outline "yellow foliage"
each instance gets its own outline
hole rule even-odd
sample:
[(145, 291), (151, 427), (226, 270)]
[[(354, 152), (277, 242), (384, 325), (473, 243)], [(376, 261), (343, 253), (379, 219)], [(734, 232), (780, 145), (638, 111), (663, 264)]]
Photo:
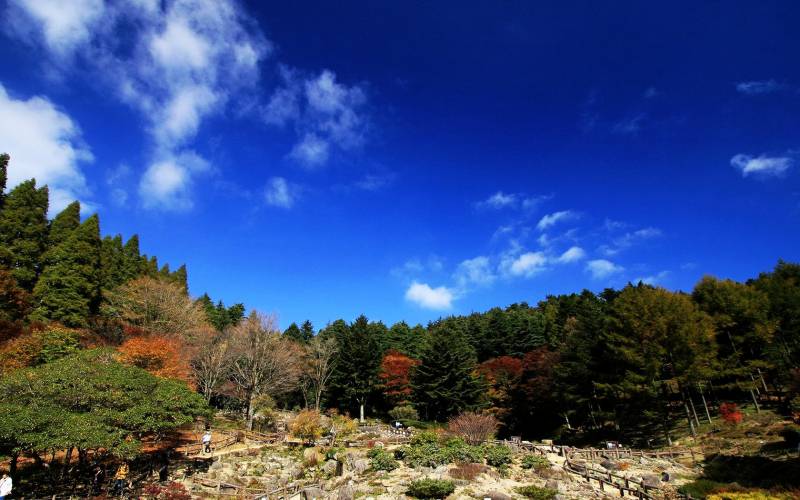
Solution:
[(290, 428), (291, 434), (296, 437), (301, 439), (306, 442), (313, 442), (321, 436), (323, 431), (321, 421), (321, 416), (319, 412), (315, 410), (304, 410), (297, 415), (291, 423)]

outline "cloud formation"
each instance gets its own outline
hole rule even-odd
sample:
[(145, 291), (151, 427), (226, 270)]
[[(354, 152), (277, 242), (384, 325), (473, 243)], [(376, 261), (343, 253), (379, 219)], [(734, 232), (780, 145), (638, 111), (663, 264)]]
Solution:
[(753, 176), (762, 178), (783, 176), (789, 168), (793, 166), (794, 162), (793, 158), (786, 156), (782, 156), (770, 157), (763, 155), (756, 157), (744, 154), (737, 154), (732, 158), (730, 162), (732, 166), (740, 171), (743, 177)]
[(768, 80), (750, 81), (738, 82), (736, 85), (736, 90), (742, 94), (751, 95), (759, 95), (773, 93), (783, 89), (784, 85), (772, 79)]
[(465, 260), (460, 263), (454, 275), (457, 284), (462, 288), (464, 288), (472, 285), (485, 286), (492, 284), (496, 278), (489, 258), (485, 256), (479, 256), (474, 258)]
[(4, 87), (0, 82), (0, 146), (12, 156), (8, 171), (7, 185), (9, 189), (30, 178), (35, 178), (38, 185), (48, 184), (50, 193), (50, 215), (54, 215), (75, 199), (81, 200), (84, 210), (91, 208), (89, 200), (90, 194), (81, 166), (93, 161), (93, 155), (82, 139), (79, 127), (69, 116), (44, 97), (35, 96), (28, 99), (16, 99), (8, 95)]
[(296, 188), (289, 183), (284, 177), (272, 177), (268, 183), (265, 192), (265, 200), (269, 205), (281, 208), (288, 209), (292, 207), (296, 200)]
[(594, 279), (600, 280), (621, 272), (624, 271), (624, 267), (616, 264), (608, 260), (602, 259), (590, 260), (586, 265), (586, 269)]
[(433, 288), (427, 284), (414, 281), (407, 289), (405, 295), (405, 299), (423, 308), (434, 310), (446, 310), (451, 308), (454, 295), (452, 290), (444, 286)]
[(209, 171), (210, 165), (206, 160), (192, 151), (186, 150), (177, 155), (168, 155), (150, 164), (141, 178), (138, 191), (144, 207), (150, 209), (162, 209), (172, 211), (189, 211), (194, 205), (192, 194), (193, 177), (197, 174)]
[[(601, 245), (599, 249), (605, 256), (613, 256), (618, 254), (623, 251), (628, 249), (635, 245), (651, 239), (661, 237), (663, 234), (660, 229), (653, 227), (646, 227), (633, 231), (627, 232), (612, 239), (609, 244)], [(606, 226), (610, 230), (614, 230), (609, 227), (607, 221)]]
[(565, 211), (561, 211), (545, 215), (538, 222), (536, 227), (541, 231), (545, 230), (561, 222), (577, 219), (580, 215), (575, 212), (567, 210)]
[(577, 246), (572, 246), (561, 254), (557, 259), (558, 263), (571, 263), (579, 261), (586, 257), (586, 252), (581, 248)]

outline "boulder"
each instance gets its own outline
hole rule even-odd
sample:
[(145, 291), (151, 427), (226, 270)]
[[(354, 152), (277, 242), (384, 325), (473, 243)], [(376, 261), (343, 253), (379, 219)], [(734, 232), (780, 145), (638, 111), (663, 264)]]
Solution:
[(325, 463), (322, 467), (322, 471), (327, 474), (332, 475), (336, 473), (338, 465), (338, 462), (335, 460), (329, 460), (325, 462)]
[(620, 468), (619, 464), (608, 459), (604, 459), (600, 464), (601, 466), (607, 470), (612, 471), (620, 470)]
[(337, 500), (353, 500), (355, 495), (355, 489), (351, 481), (345, 485), (340, 488), (338, 493)]
[(548, 479), (546, 482), (545, 487), (549, 489), (557, 491), (561, 491), (564, 489), (560, 483), (554, 479)]
[(362, 474), (369, 469), (371, 464), (369, 459), (357, 459), (353, 464), (353, 471), (357, 474)]
[(661, 487), (661, 480), (657, 474), (642, 474), (642, 483), (649, 487)]
[(305, 500), (322, 500), (326, 497), (324, 493), (319, 487), (310, 487), (302, 490), (302, 495)]
[(490, 491), (479, 496), (484, 499), (497, 500), (513, 500), (513, 497), (507, 494), (501, 492), (495, 491)]

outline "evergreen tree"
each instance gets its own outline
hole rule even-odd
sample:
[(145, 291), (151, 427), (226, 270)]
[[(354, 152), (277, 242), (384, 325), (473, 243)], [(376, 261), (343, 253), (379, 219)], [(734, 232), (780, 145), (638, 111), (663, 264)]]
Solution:
[(186, 265), (182, 264), (176, 271), (172, 273), (172, 278), (175, 282), (181, 286), (187, 295), (189, 294), (188, 283), (188, 279)]
[(243, 319), (245, 314), (245, 306), (241, 303), (237, 303), (227, 308), (227, 313), (228, 319), (232, 327), (240, 323)]
[(300, 328), (301, 336), (304, 342), (309, 342), (314, 338), (315, 332), (313, 325), (309, 319), (303, 322)]
[(358, 408), (359, 416), (363, 419), (366, 405), (377, 389), (380, 382), (378, 375), (381, 361), (381, 355), (379, 346), (373, 334), (375, 329), (370, 327), (369, 321), (362, 315), (351, 325), (347, 326), (343, 321), (339, 320), (328, 327), (320, 335), (326, 336), (331, 334), (335, 335), (339, 354), (331, 378), (329, 397), (337, 399), (340, 407)]
[(125, 244), (123, 250), (123, 265), (121, 273), (122, 281), (123, 283), (135, 278), (143, 274), (143, 268), (138, 235), (134, 234)]
[(63, 242), (67, 240), (74, 230), (78, 228), (80, 224), (80, 202), (74, 201), (63, 210), (50, 222), (49, 226), (48, 243), (47, 242), (48, 249), (54, 248)]
[(101, 246), (101, 284), (103, 289), (107, 290), (111, 290), (122, 284), (126, 281), (125, 270), (125, 255), (122, 240), (122, 236), (119, 234), (113, 237), (107, 236), (103, 238)]
[(89, 316), (97, 312), (100, 300), (100, 287), (101, 283), (99, 221), (97, 215), (93, 215), (78, 227), (65, 241), (48, 253), (47, 264), (34, 289), (34, 298), (35, 308), (33, 315), (36, 319), (57, 321), (69, 326), (81, 327), (86, 326)]
[(6, 198), (0, 217), (0, 265), (10, 270), (20, 286), (29, 291), (33, 289), (40, 270), (42, 253), (46, 250), (47, 234), (48, 187), (36, 188), (35, 180), (30, 180), (20, 184), (10, 192)]
[(297, 324), (294, 322), (289, 325), (289, 327), (283, 332), (283, 336), (296, 342), (303, 342), (302, 335), (301, 331)]
[(465, 410), (474, 409), (481, 405), (481, 396), (485, 388), (482, 379), (475, 374), (476, 366), (476, 357), (474, 351), (468, 342), (465, 333), (451, 322), (441, 322), (432, 326), (430, 342), (423, 353), (420, 365), (414, 370), (411, 381), (414, 403), (421, 415), (427, 420), (444, 421), (449, 417)]

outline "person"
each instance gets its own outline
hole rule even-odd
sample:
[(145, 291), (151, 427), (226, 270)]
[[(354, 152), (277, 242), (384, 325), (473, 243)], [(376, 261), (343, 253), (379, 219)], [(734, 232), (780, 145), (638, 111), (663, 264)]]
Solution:
[(95, 464), (93, 472), (92, 485), (92, 495), (100, 495), (105, 479), (105, 471), (99, 464)]
[(129, 471), (129, 467), (127, 463), (122, 463), (118, 469), (114, 477), (115, 482), (112, 490), (112, 494), (118, 493), (122, 495), (125, 489), (128, 475)]
[(11, 478), (8, 474), (4, 473), (0, 479), (0, 500), (4, 499), (11, 493), (13, 484)]
[(206, 430), (206, 431), (202, 438), (202, 442), (205, 454), (206, 453), (211, 453), (211, 445), (212, 435), (210, 430)]

